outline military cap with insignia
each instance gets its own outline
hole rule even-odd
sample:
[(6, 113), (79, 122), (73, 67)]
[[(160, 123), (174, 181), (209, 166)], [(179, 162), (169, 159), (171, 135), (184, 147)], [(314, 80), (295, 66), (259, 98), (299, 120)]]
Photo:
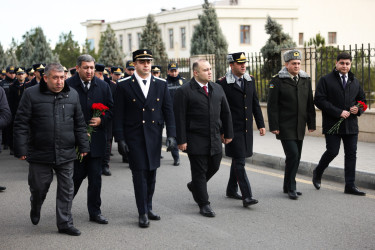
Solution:
[(123, 72), (123, 68), (121, 67), (111, 67), (111, 72), (112, 74), (116, 74), (121, 75)]
[(67, 68), (64, 66), (63, 69), (64, 67), (64, 72), (68, 72)]
[(69, 71), (72, 76), (76, 73), (76, 68), (71, 68)]
[(29, 68), (25, 70), (27, 71), (26, 72), (28, 75), (33, 74), (35, 73), (33, 72), (35, 72), (33, 68)]
[(2, 69), (1, 74), (4, 75), (6, 74), (6, 70), (4, 69)]
[(241, 63), (248, 62), (247, 58), (246, 57), (244, 52), (239, 52), (235, 53), (232, 53), (227, 55), (227, 59), (228, 63), (235, 63), (233, 62)]
[(105, 75), (109, 75), (108, 71), (106, 70), (108, 69), (104, 69), (103, 74)]
[(153, 65), (151, 68), (151, 71), (154, 72), (161, 72), (162, 69), (161, 66), (157, 65)]
[(95, 70), (99, 72), (104, 72), (105, 68), (105, 65), (101, 64), (95, 64)]
[(26, 71), (24, 67), (18, 67), (16, 70), (16, 74), (22, 74), (26, 73)]
[(145, 49), (140, 49), (133, 52), (133, 61), (140, 60), (153, 60), (153, 58), (151, 50)]
[(15, 67), (13, 66), (9, 66), (6, 68), (6, 72), (9, 73), (15, 73)]
[(283, 57), (285, 62), (289, 62), (291, 60), (300, 60), (302, 59), (301, 54), (302, 53), (298, 50), (290, 50), (286, 51), (283, 55)]
[(33, 67), (34, 71), (44, 72), (44, 71), (46, 64), (44, 63), (36, 63), (38, 64), (33, 64)]
[(174, 69), (178, 69), (178, 65), (177, 62), (170, 62), (168, 65), (168, 70)]
[(130, 60), (126, 62), (126, 69), (129, 69), (127, 70), (131, 69), (135, 69), (134, 64), (134, 62)]

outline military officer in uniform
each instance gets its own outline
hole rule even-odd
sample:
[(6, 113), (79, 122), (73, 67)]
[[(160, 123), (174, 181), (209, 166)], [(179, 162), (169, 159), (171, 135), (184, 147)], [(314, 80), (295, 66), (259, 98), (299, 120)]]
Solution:
[[(181, 76), (180, 76), (177, 62), (170, 62), (168, 65), (167, 77), (166, 79), (169, 91), (171, 95), (172, 100), (174, 100), (174, 96), (177, 89), (183, 85), (185, 82), (186, 84), (186, 79)], [(172, 148), (171, 153), (174, 160), (173, 166), (179, 166), (180, 164), (179, 151), (177, 147), (173, 149)]]
[(316, 128), (315, 110), (312, 93), (311, 80), (307, 73), (300, 69), (301, 59), (301, 52), (297, 50), (290, 50), (284, 53), (285, 66), (272, 79), (269, 86), (269, 92), (267, 108), (269, 125), (270, 130), (282, 144), (286, 156), (285, 163), (285, 169), (283, 189), (284, 193), (287, 193), (290, 199), (296, 200), (301, 193), (296, 191), (296, 176), (300, 161), (304, 136), (307, 124), (308, 132), (313, 132)]
[(28, 88), (37, 85), (41, 80), (43, 76), (44, 71), (46, 64), (44, 63), (36, 63), (38, 64), (33, 64), (33, 67), (35, 76), (31, 81), (26, 84), (25, 83), (25, 88)]
[(124, 78), (129, 77), (127, 76), (131, 76), (133, 75), (135, 70), (134, 63), (134, 62), (130, 60), (126, 62), (125, 73)]
[(160, 159), (163, 125), (166, 124), (168, 150), (176, 146), (176, 132), (172, 101), (167, 86), (166, 81), (152, 76), (151, 71), (151, 63), (153, 59), (152, 52), (147, 49), (141, 49), (133, 52), (133, 58), (135, 71), (133, 75), (120, 80), (117, 87), (115, 96), (114, 135), (117, 142), (121, 155), (128, 151), (129, 162), (129, 166), (132, 172), (135, 196), (139, 215), (139, 227), (149, 227), (149, 220), (160, 220), (160, 216), (153, 211), (152, 201), (155, 188), (156, 176), (156, 171), (160, 164)]
[(26, 70), (27, 77), (26, 79), (26, 83), (30, 82), (31, 80), (35, 78), (35, 76), (34, 72), (35, 72), (33, 68), (32, 67), (27, 69)]
[(4, 69), (1, 70), (0, 78), (0, 82), (5, 79), (6, 75), (6, 70)]
[(161, 66), (157, 65), (153, 65), (151, 69), (152, 75), (155, 77), (159, 77), (160, 79), (161, 74), (161, 70), (162, 70)]
[(111, 72), (112, 80), (110, 80), (114, 83), (115, 83), (120, 79), (123, 72), (123, 68), (121, 67), (111, 67)]
[[(254, 78), (246, 73), (246, 64), (247, 60), (243, 52), (229, 54), (227, 58), (231, 69), (227, 73), (225, 76), (217, 81), (223, 88), (225, 93), (231, 110), (234, 135), (233, 141), (225, 146), (225, 152), (227, 157), (232, 157), (232, 161), (229, 179), (226, 191), (226, 197), (243, 200), (243, 206), (246, 207), (258, 203), (258, 200), (253, 198), (251, 187), (245, 169), (245, 158), (253, 156), (253, 116), (261, 136), (265, 135), (266, 131), (262, 113), (256, 91)], [(239, 185), (242, 196), (237, 193)]]
[[(0, 82), (0, 87), (2, 87), (4, 89), (7, 99), (8, 104), (10, 102), (9, 93), (9, 89), (12, 83), (14, 82), (16, 74), (15, 73), (15, 67), (13, 66), (8, 66), (6, 69), (6, 76), (4, 80)], [(11, 151), (12, 151), (11, 144), (12, 146), (11, 137), (11, 130), (12, 124), (9, 125), (3, 129), (2, 134), (4, 149), (8, 149), (9, 146)]]

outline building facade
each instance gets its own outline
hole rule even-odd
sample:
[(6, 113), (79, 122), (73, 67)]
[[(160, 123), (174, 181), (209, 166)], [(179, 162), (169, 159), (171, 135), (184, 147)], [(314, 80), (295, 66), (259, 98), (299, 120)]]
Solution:
[[(336, 1), (316, 0), (286, 0), (282, 1), (276, 0), (259, 1), (255, 0), (225, 0), (213, 2), (217, 14), (220, 26), (228, 42), (228, 51), (233, 52), (239, 51), (252, 52), (259, 52), (266, 42), (269, 36), (265, 31), (265, 25), (268, 15), (282, 25), (284, 31), (290, 35), (298, 46), (303, 46), (305, 42), (319, 33), (324, 37), (327, 45), (340, 46), (375, 42), (375, 33), (371, 31), (371, 25), (375, 19), (370, 12), (375, 8), (375, 0), (359, 0), (355, 2), (347, 0)], [(198, 15), (202, 14), (202, 5), (179, 9), (167, 10), (155, 14), (155, 19), (161, 30), (167, 53), (169, 58), (183, 58), (190, 57), (190, 40), (193, 34), (194, 26), (199, 23)], [(120, 45), (127, 59), (131, 57), (131, 52), (139, 48), (140, 35), (146, 23), (146, 16), (142, 17), (122, 20), (107, 23), (103, 20), (88, 20), (82, 23), (87, 28), (87, 38), (97, 51), (99, 47), (100, 34), (106, 30), (108, 23), (114, 29)]]

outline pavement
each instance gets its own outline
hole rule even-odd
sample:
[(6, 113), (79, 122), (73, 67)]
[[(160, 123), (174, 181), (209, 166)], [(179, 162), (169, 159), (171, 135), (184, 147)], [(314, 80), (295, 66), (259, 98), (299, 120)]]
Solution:
[[(246, 160), (250, 164), (265, 166), (277, 169), (284, 170), (285, 162), (285, 155), (280, 141), (276, 139), (275, 135), (267, 131), (266, 135), (261, 137), (254, 129), (254, 142), (253, 149), (254, 153), (252, 157)], [(357, 147), (356, 181), (356, 185), (362, 187), (373, 189), (375, 189), (375, 164), (374, 159), (375, 147), (375, 143), (362, 142), (358, 142)], [(312, 176), (312, 172), (317, 165), (322, 155), (326, 150), (324, 137), (305, 136), (303, 144), (301, 160), (298, 173), (303, 175)], [(341, 143), (339, 155), (334, 159), (324, 173), (322, 180), (330, 180), (344, 183), (344, 153), (343, 144)]]

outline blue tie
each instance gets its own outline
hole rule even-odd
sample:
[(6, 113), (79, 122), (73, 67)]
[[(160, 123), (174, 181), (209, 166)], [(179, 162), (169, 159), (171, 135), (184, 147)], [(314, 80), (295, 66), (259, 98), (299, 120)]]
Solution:
[(342, 83), (344, 90), (346, 86), (346, 79), (345, 75), (342, 75), (341, 79), (342, 77)]
[(145, 86), (147, 84), (147, 80), (142, 80)]

